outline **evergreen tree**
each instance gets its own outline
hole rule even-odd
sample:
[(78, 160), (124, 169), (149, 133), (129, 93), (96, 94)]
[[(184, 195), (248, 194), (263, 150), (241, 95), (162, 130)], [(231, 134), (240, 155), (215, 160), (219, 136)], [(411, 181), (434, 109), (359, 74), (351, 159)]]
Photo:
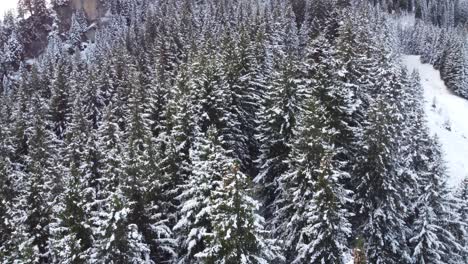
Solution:
[(58, 62), (54, 74), (51, 84), (50, 112), (51, 122), (53, 126), (53, 129), (56, 135), (59, 139), (63, 139), (64, 134), (67, 126), (70, 120), (70, 116), (72, 101), (70, 101), (70, 92), (68, 83), (65, 76), (69, 73), (65, 61), (61, 60), (63, 61)]
[(5, 43), (4, 42), (1, 62), (3, 67), (6, 67), (6, 70), (14, 70), (18, 68), (22, 59), (24, 55), (24, 46), (20, 41), (17, 31), (13, 31), (6, 42)]
[[(146, 201), (149, 190), (152, 187), (158, 188), (158, 175), (150, 175), (158, 171), (151, 171), (149, 165), (151, 165), (149, 156), (153, 147), (151, 140), (152, 136), (145, 110), (148, 104), (143, 87), (139, 80), (138, 72), (131, 69), (129, 79), (130, 88), (126, 117), (128, 128), (125, 134), (127, 144), (124, 149), (125, 153), (123, 162), (124, 168), (124, 176), (120, 184), (120, 188), (123, 192), (128, 207), (127, 218), (134, 234), (139, 233), (142, 239), (138, 242), (148, 249), (151, 242), (155, 238), (151, 231), (157, 231), (156, 234), (165, 236), (160, 232), (164, 229), (167, 235), (171, 235), (167, 228), (156, 226), (160, 219), (154, 219), (162, 212), (154, 211), (155, 207), (150, 210), (157, 215), (148, 215), (147, 206), (157, 206), (157, 201)], [(128, 253), (135, 254), (137, 255), (145, 252)], [(149, 258), (149, 251), (148, 256), (142, 255), (141, 257)], [(161, 239), (156, 239), (159, 243)]]
[(206, 262), (213, 263), (266, 263), (270, 262), (281, 261), (282, 257), (279, 253), (279, 247), (275, 244), (275, 240), (267, 238), (268, 233), (263, 226), (263, 218), (256, 212), (260, 206), (252, 197), (249, 192), (249, 184), (247, 176), (241, 173), (239, 162), (230, 162), (228, 161), (223, 169), (223, 178), (217, 187), (211, 194), (211, 199), (213, 203), (211, 218), (213, 229), (208, 235), (209, 243), (202, 253), (197, 254), (197, 257)]
[(128, 223), (128, 214), (129, 208), (124, 205), (130, 202), (126, 200), (124, 194), (118, 188), (109, 198), (109, 202), (110, 216), (101, 224), (107, 226), (103, 233), (104, 237), (100, 239), (97, 252), (91, 256), (91, 261), (95, 263), (152, 263), (149, 259), (149, 249), (146, 243), (142, 243), (143, 238), (136, 225)]
[(216, 186), (220, 184), (228, 158), (225, 151), (220, 145), (216, 129), (212, 126), (205, 134), (199, 131), (196, 136), (190, 155), (192, 164), (192, 172), (186, 183), (182, 187), (182, 194), (177, 198), (181, 200), (180, 210), (181, 214), (180, 219), (173, 229), (178, 233), (180, 249), (177, 263), (190, 263), (196, 260), (196, 255), (206, 249), (208, 245), (208, 236), (213, 230), (213, 225), (210, 216), (213, 209), (213, 205), (210, 198), (211, 192), (215, 190)]
[[(344, 205), (349, 202), (349, 192), (344, 189), (342, 184), (348, 177), (347, 173), (340, 170), (340, 162), (337, 158), (342, 150), (334, 145), (345, 130), (341, 126), (341, 116), (335, 114), (346, 109), (346, 105), (340, 96), (338, 83), (332, 74), (336, 68), (330, 56), (330, 49), (326, 47), (327, 40), (321, 36), (316, 43), (322, 45), (318, 48), (314, 46), (310, 47), (308, 65), (313, 77), (308, 83), (313, 89), (302, 110), (298, 124), (294, 131), (294, 140), (291, 146), (292, 152), (288, 158), (289, 170), (280, 177), (281, 189), (279, 202), (281, 206), (277, 213), (277, 219), (280, 235), (285, 240), (288, 253), (286, 258), (295, 263), (309, 262), (314, 263), (320, 263), (324, 261), (332, 263), (343, 263), (343, 254), (347, 251), (346, 240), (350, 233), (349, 216)], [(314, 66), (321, 68), (313, 69)], [(320, 66), (316, 65), (318, 61)]]
[(360, 224), (358, 231), (362, 236), (366, 244), (367, 260), (373, 263), (404, 263), (409, 262), (409, 258), (405, 240), (409, 231), (404, 221), (406, 213), (404, 193), (403, 179), (399, 178), (398, 171), (397, 155), (394, 135), (397, 131), (394, 122), (389, 114), (394, 110), (385, 98), (378, 98), (371, 106), (368, 116), (368, 124), (364, 131), (363, 138), (363, 153), (362, 160), (358, 164), (359, 177), (355, 192), (356, 211)]
[(12, 239), (15, 248), (8, 259), (28, 263), (35, 262), (46, 263), (50, 260), (51, 250), (49, 246), (50, 238), (49, 230), (50, 226), (53, 207), (56, 203), (54, 189), (62, 184), (54, 171), (56, 169), (55, 162), (54, 136), (48, 128), (44, 103), (40, 98), (35, 98), (34, 107), (30, 110), (35, 112), (35, 116), (31, 126), (27, 129), (28, 145), (28, 152), (25, 158), (25, 165), (23, 171), (17, 171), (15, 176), (17, 180), (18, 196), (15, 200), (13, 211), (9, 214), (14, 216), (14, 223), (15, 229)]
[(222, 121), (224, 126), (223, 138), (226, 143), (226, 148), (233, 150), (233, 154), (241, 161), (243, 171), (250, 174), (253, 170), (252, 161), (256, 154), (254, 150), (258, 148), (254, 136), (256, 131), (253, 122), (256, 118), (257, 107), (256, 103), (259, 99), (259, 91), (254, 83), (256, 62), (253, 53), (248, 32), (241, 32), (239, 36), (234, 37), (235, 39), (239, 38), (239, 41), (234, 41), (228, 32), (223, 39), (223, 45), (221, 59), (223, 70), (222, 74), (227, 88), (224, 96), (228, 98), (226, 107)]
[(81, 9), (80, 11), (74, 13), (71, 18), (71, 24), (69, 32), (69, 44), (75, 47), (76, 46), (81, 47), (78, 45), (80, 45), (83, 39), (83, 35), (86, 31), (88, 26), (86, 18), (84, 13)]
[[(467, 219), (468, 211), (468, 204), (467, 200), (468, 194), (468, 180), (464, 179), (460, 185), (458, 189), (455, 194), (455, 198), (457, 199), (460, 204), (457, 212), (459, 220)], [(468, 227), (464, 224), (461, 229), (455, 232), (456, 237), (460, 242), (463, 249), (461, 253), (460, 252), (461, 257), (461, 261), (468, 261)]]
[[(175, 176), (177, 173), (177, 153), (173, 151), (174, 145), (171, 141), (169, 122), (171, 117), (169, 107), (167, 102), (170, 96), (169, 91), (166, 87), (159, 84), (153, 69), (148, 68), (148, 58), (141, 58), (138, 67), (139, 72), (138, 93), (147, 92), (146, 98), (140, 97), (144, 94), (138, 94), (138, 103), (144, 106), (139, 110), (144, 126), (141, 134), (145, 145), (145, 154), (141, 157), (144, 161), (142, 171), (147, 182), (145, 186), (147, 187), (141, 202), (142, 209), (145, 216), (141, 220), (143, 228), (142, 232), (143, 238), (147, 241), (151, 251), (150, 256), (151, 260), (157, 263), (170, 261), (176, 254), (176, 244), (171, 230), (175, 220), (175, 208), (174, 195), (169, 195), (168, 192), (176, 192)], [(132, 94), (130, 97), (129, 103), (133, 105), (135, 99)]]
[(344, 173), (334, 168), (329, 157), (325, 154), (320, 166), (318, 178), (314, 185), (313, 203), (306, 210), (306, 215), (309, 219), (298, 244), (299, 254), (295, 259), (295, 263), (301, 263), (305, 260), (310, 263), (344, 263), (349, 251), (347, 244), (347, 239), (351, 234), (351, 226), (348, 219), (350, 215), (345, 207), (350, 192), (344, 189), (340, 182), (343, 178)]
[[(192, 102), (192, 114), (197, 117), (195, 120), (197, 125), (201, 128), (202, 132), (206, 132), (209, 127), (213, 125), (218, 129), (223, 127), (221, 120), (225, 113), (226, 103), (229, 99), (229, 95), (225, 89), (226, 82), (221, 78), (222, 74), (218, 66), (219, 59), (217, 55), (207, 55), (202, 53), (193, 61), (190, 68), (193, 72), (193, 76), (198, 76), (191, 79), (189, 83), (190, 90), (190, 99)], [(209, 48), (210, 43), (208, 43), (206, 48)], [(202, 52), (206, 52), (204, 49)]]
[[(120, 214), (115, 207), (120, 203), (117, 191), (122, 177), (122, 169), (123, 165), (122, 156), (122, 134), (117, 123), (117, 118), (114, 114), (114, 109), (112, 103), (104, 110), (104, 117), (96, 133), (99, 140), (96, 143), (100, 152), (95, 154), (95, 165), (94, 173), (88, 173), (85, 179), (89, 185), (86, 192), (87, 198), (95, 201), (86, 205), (91, 211), (91, 218), (93, 230), (94, 241), (89, 258), (91, 261), (117, 261), (124, 250), (124, 242), (121, 242), (122, 236), (122, 227), (117, 225), (117, 218)], [(100, 154), (105, 153), (105, 155)]]
[(299, 78), (300, 71), (296, 66), (296, 62), (292, 56), (287, 56), (282, 59), (278, 59), (275, 63), (275, 69), (273, 70), (271, 83), (266, 89), (265, 97), (262, 101), (262, 108), (260, 116), (260, 124), (258, 138), (260, 144), (259, 172), (253, 181), (262, 185), (261, 189), (266, 208), (265, 215), (268, 221), (270, 221), (276, 205), (274, 205), (278, 195), (278, 179), (281, 174), (288, 170), (288, 165), (283, 162), (290, 153), (290, 145), (293, 134), (293, 130), (296, 125), (298, 113), (300, 110), (305, 93), (304, 87)]
[[(80, 85), (85, 87), (82, 93), (83, 101), (83, 107), (85, 112), (86, 118), (90, 123), (90, 124), (93, 129), (97, 129), (103, 117), (103, 112), (106, 104), (108, 104), (112, 97), (112, 89), (108, 83), (108, 76), (94, 72), (99, 70), (94, 68), (93, 68), (88, 71), (87, 80), (82, 80), (78, 72), (85, 71), (86, 73), (86, 69), (76, 68), (72, 74), (77, 77), (71, 80), (70, 86), (72, 90), (79, 90)], [(104, 69), (100, 70), (104, 72)]]
[[(12, 163), (11, 158), (14, 152), (13, 145), (11, 141), (11, 136), (10, 132), (5, 125), (0, 128), (0, 187), (1, 185), (0, 194), (0, 213), (1, 217), (0, 228), (0, 261), (9, 253), (9, 246), (12, 232), (14, 231), (8, 214), (13, 204), (16, 193), (16, 189), (14, 185), (14, 178), (11, 177), (14, 175), (14, 167)], [(7, 120), (9, 115), (7, 108), (9, 108), (11, 103), (7, 101), (5, 97), (0, 97), (0, 101), (4, 104), (0, 109), (0, 119), (3, 124), (8, 124)]]
[(450, 39), (447, 44), (448, 44), (445, 48), (446, 50), (444, 56), (443, 65), (441, 65), (440, 70), (441, 75), (448, 88), (454, 92), (458, 95), (467, 98), (468, 96), (468, 92), (466, 88), (467, 79), (466, 72), (467, 74), (466, 65), (466, 50), (465, 45), (463, 41), (464, 36), (454, 30), (453, 30), (447, 34)]
[(90, 198), (90, 181), (88, 181), (88, 177), (91, 171), (91, 165), (89, 162), (89, 142), (91, 138), (91, 126), (85, 111), (83, 97), (79, 95), (73, 104), (73, 116), (69, 127), (65, 133), (65, 142), (68, 147), (64, 152), (64, 167), (66, 165), (64, 181), (65, 187), (63, 193), (59, 196), (60, 202), (54, 210), (54, 222), (51, 226), (51, 233), (53, 237), (51, 244), (53, 247), (53, 261), (65, 263), (86, 263), (87, 256), (88, 252), (92, 245), (93, 241), (91, 223), (91, 211), (89, 206)]
[(415, 263), (456, 263), (461, 260), (457, 255), (460, 247), (456, 238), (451, 232), (449, 226), (450, 222), (456, 220), (453, 216), (452, 202), (449, 197), (449, 192), (445, 180), (446, 174), (446, 169), (442, 159), (440, 148), (436, 140), (433, 141), (432, 153), (428, 153), (429, 172), (419, 174), (420, 197), (417, 201), (417, 217), (413, 226), (415, 235), (409, 240), (413, 247), (412, 257)]

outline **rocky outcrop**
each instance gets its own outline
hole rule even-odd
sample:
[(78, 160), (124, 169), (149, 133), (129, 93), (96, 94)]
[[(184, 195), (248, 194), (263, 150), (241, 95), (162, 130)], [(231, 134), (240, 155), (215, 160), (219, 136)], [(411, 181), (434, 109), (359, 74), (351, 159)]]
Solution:
[(70, 5), (71, 9), (74, 10), (84, 10), (85, 13), (89, 21), (91, 22), (95, 21), (104, 15), (106, 11), (101, 1), (99, 0), (71, 0)]
[(60, 31), (65, 32), (69, 30), (71, 23), (71, 18), (73, 13), (80, 10), (84, 11), (89, 24), (96, 22), (102, 17), (106, 14), (107, 10), (101, 0), (71, 0), (67, 3), (62, 5), (57, 6), (54, 8), (60, 21)]

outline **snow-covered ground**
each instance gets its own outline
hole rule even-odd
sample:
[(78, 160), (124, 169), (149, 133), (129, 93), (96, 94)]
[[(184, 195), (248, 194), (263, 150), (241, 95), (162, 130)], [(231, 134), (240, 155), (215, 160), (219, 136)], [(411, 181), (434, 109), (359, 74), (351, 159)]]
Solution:
[(432, 133), (437, 135), (442, 145), (448, 169), (449, 178), (448, 182), (450, 186), (454, 187), (461, 183), (462, 179), (468, 175), (468, 101), (451, 93), (447, 88), (441, 79), (439, 71), (434, 69), (430, 64), (421, 64), (419, 56), (403, 56), (403, 62), (411, 73), (414, 70), (419, 71), (424, 92), (425, 102), (425, 109), (428, 121), (428, 125)]
[(1, 0), (0, 7), (0, 19), (3, 18), (4, 14), (8, 11), (16, 11), (15, 8), (16, 10), (18, 0)]

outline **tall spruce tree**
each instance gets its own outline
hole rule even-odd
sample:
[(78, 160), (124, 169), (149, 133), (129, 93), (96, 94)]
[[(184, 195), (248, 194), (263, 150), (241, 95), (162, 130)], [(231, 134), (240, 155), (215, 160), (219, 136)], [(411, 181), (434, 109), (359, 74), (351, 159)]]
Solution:
[(219, 138), (219, 133), (213, 125), (205, 134), (198, 130), (190, 154), (192, 165), (192, 172), (186, 183), (182, 186), (183, 191), (179, 198), (181, 201), (181, 216), (179, 221), (174, 228), (178, 232), (180, 241), (180, 251), (178, 259), (178, 263), (190, 263), (197, 259), (197, 255), (204, 251), (209, 246), (209, 236), (213, 231), (213, 224), (210, 217), (213, 212), (213, 202), (210, 197), (212, 193), (220, 183), (223, 177), (223, 173), (226, 169), (226, 163), (232, 159), (228, 157), (227, 153), (222, 147)]
[[(117, 261), (120, 257), (121, 251), (124, 244), (122, 234), (118, 232), (123, 232), (121, 226), (117, 226), (115, 217), (120, 216), (115, 208), (119, 202), (119, 197), (117, 193), (122, 176), (123, 165), (122, 156), (122, 142), (123, 134), (118, 125), (117, 118), (114, 114), (114, 109), (111, 103), (104, 111), (104, 117), (96, 133), (99, 140), (96, 143), (100, 152), (94, 154), (95, 162), (95, 170), (96, 174), (92, 173), (87, 174), (85, 179), (90, 186), (85, 194), (95, 201), (86, 205), (91, 211), (91, 218), (93, 231), (93, 235), (95, 239), (89, 257), (90, 261)], [(103, 157), (102, 153), (106, 153)]]
[(275, 210), (275, 203), (278, 193), (278, 179), (281, 174), (288, 170), (288, 166), (284, 161), (290, 153), (290, 145), (293, 135), (293, 130), (297, 122), (297, 116), (299, 112), (306, 93), (303, 83), (300, 80), (300, 71), (296, 65), (296, 61), (293, 56), (284, 54), (285, 57), (277, 58), (275, 62), (270, 84), (266, 89), (265, 96), (262, 101), (262, 109), (260, 115), (260, 124), (258, 138), (260, 143), (259, 172), (254, 180), (257, 184), (261, 184), (262, 197), (264, 197), (265, 215), (268, 221), (272, 220), (272, 215)]
[(435, 139), (432, 145), (432, 152), (428, 154), (428, 171), (419, 175), (420, 196), (417, 202), (417, 214), (415, 222), (413, 225), (414, 231), (414, 235), (409, 241), (413, 246), (412, 258), (415, 263), (456, 263), (461, 261), (461, 256), (457, 256), (461, 249), (461, 247), (455, 236), (451, 233), (450, 226), (456, 219), (453, 214), (453, 206), (448, 189), (446, 185), (446, 168), (442, 159), (440, 147)]
[[(459, 220), (467, 219), (468, 211), (468, 198), (467, 200), (468, 194), (468, 180), (465, 178), (460, 185), (455, 194), (455, 198), (459, 201), (460, 205), (457, 211), (458, 217)], [(461, 261), (468, 261), (468, 227), (464, 224), (461, 229), (456, 232), (455, 234), (458, 240), (461, 244), (462, 248), (460, 255), (461, 255)]]
[(88, 203), (93, 199), (89, 197), (89, 190), (90, 184), (86, 176), (90, 175), (89, 152), (89, 142), (91, 138), (91, 125), (86, 115), (83, 98), (82, 96), (78, 96), (73, 105), (73, 115), (71, 119), (70, 126), (64, 134), (64, 140), (67, 146), (68, 146), (63, 153), (64, 157), (63, 162), (64, 172), (64, 192), (59, 195), (59, 201), (53, 213), (54, 221), (51, 225), (51, 229), (53, 252), (53, 261), (67, 263), (86, 263), (86, 259), (93, 242), (91, 223), (91, 211)]
[(60, 60), (56, 65), (56, 67), (54, 70), (54, 76), (52, 79), (50, 91), (51, 91), (50, 114), (53, 129), (59, 139), (63, 139), (67, 124), (70, 120), (71, 105), (74, 102), (70, 100), (70, 93), (69, 86), (66, 79), (66, 75), (68, 74), (68, 68), (66, 63), (64, 60)]
[(222, 171), (223, 177), (215, 189), (211, 193), (210, 198), (213, 204), (210, 219), (213, 226), (212, 232), (208, 233), (208, 242), (206, 248), (200, 253), (196, 257), (207, 263), (264, 263), (280, 261), (284, 258), (279, 252), (280, 248), (275, 243), (276, 241), (268, 238), (268, 233), (263, 226), (263, 219), (257, 212), (259, 205), (249, 193), (249, 185), (247, 176), (240, 171), (240, 162), (226, 160)]
[(15, 203), (10, 214), (14, 216), (14, 222), (15, 230), (13, 234), (12, 241), (15, 248), (7, 259), (11, 261), (21, 261), (27, 263), (33, 262), (46, 263), (50, 261), (51, 254), (49, 229), (51, 223), (52, 211), (56, 203), (54, 189), (61, 185), (61, 180), (55, 176), (56, 174), (55, 158), (56, 150), (54, 144), (54, 134), (49, 129), (47, 118), (47, 109), (43, 100), (35, 94), (33, 104), (34, 118), (26, 132), (28, 148), (28, 152), (24, 157), (24, 167), (21, 171), (17, 171), (14, 176), (17, 180), (19, 191), (18, 195), (15, 199)]
[(331, 56), (332, 52), (327, 39), (320, 37), (310, 47), (308, 51), (307, 69), (308, 79), (307, 85), (312, 90), (302, 109), (298, 123), (294, 131), (294, 139), (291, 145), (291, 153), (288, 158), (289, 170), (279, 178), (281, 183), (278, 216), (276, 220), (280, 237), (285, 240), (287, 247), (287, 260), (297, 263), (309, 262), (318, 263), (324, 261), (332, 263), (343, 263), (343, 255), (347, 250), (346, 239), (350, 234), (349, 216), (345, 208), (345, 203), (349, 202), (349, 192), (344, 189), (342, 185), (349, 175), (341, 170), (338, 155), (342, 150), (335, 144), (345, 130), (341, 126), (341, 116), (335, 114), (345, 110), (347, 106), (340, 93), (339, 83), (333, 74), (336, 68)]
[(368, 116), (368, 123), (363, 135), (363, 155), (358, 164), (359, 177), (355, 190), (356, 214), (359, 220), (358, 232), (363, 238), (366, 244), (367, 260), (373, 263), (409, 263), (410, 259), (405, 239), (409, 231), (404, 221), (406, 213), (404, 194), (405, 189), (402, 185), (403, 180), (398, 177), (397, 147), (394, 136), (396, 132), (394, 122), (388, 114), (393, 110), (391, 105), (383, 98), (379, 98), (371, 106)]
[(2, 217), (0, 224), (0, 261), (9, 253), (9, 246), (12, 232), (14, 231), (11, 222), (9, 212), (13, 205), (17, 190), (14, 185), (14, 165), (11, 159), (14, 152), (13, 144), (10, 132), (7, 126), (11, 122), (10, 117), (10, 113), (11, 102), (8, 101), (6, 97), (1, 96), (0, 101), (4, 104), (0, 109), (0, 122), (5, 125), (0, 128), (0, 187), (0, 214)]

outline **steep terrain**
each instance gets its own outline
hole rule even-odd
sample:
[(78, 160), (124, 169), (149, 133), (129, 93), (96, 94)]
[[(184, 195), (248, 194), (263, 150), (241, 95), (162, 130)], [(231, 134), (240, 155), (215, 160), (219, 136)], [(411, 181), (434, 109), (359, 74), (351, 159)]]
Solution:
[(421, 77), (422, 85), (424, 89), (425, 105), (425, 109), (428, 120), (428, 125), (432, 133), (437, 135), (442, 145), (448, 168), (450, 186), (456, 186), (461, 182), (464, 177), (468, 176), (468, 160), (466, 155), (468, 154), (468, 124), (467, 120), (468, 114), (468, 101), (454, 94), (448, 90), (441, 78), (438, 70), (434, 69), (432, 65), (421, 63), (420, 56), (405, 56), (403, 60), (404, 63), (410, 71), (417, 70)]

